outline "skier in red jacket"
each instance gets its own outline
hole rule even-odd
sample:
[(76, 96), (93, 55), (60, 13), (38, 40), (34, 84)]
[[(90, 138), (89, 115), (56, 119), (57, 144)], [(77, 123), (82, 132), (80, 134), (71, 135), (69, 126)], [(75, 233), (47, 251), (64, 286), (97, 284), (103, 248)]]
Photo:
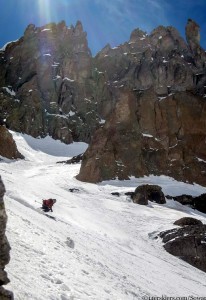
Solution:
[(44, 199), (42, 205), (42, 209), (46, 212), (50, 211), (53, 212), (52, 208), (54, 204), (55, 202), (56, 204), (56, 199), (50, 199), (52, 198), (45, 200)]

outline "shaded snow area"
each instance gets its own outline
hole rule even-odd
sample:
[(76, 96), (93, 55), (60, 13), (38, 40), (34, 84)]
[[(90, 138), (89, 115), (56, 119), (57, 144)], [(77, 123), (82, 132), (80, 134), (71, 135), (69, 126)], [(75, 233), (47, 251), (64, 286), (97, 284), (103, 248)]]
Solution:
[[(156, 183), (161, 185), (165, 193), (175, 195), (185, 193), (196, 195), (206, 192), (206, 189), (199, 186), (180, 183), (164, 176), (157, 177), (153, 176), (138, 179), (132, 178), (128, 181), (108, 181), (97, 185), (76, 181), (75, 176), (79, 173), (80, 164), (70, 165), (56, 163), (83, 152), (88, 145), (81, 143), (75, 143), (71, 145), (65, 145), (48, 137), (44, 139), (35, 139), (25, 135), (12, 133), (16, 141), (19, 151), (25, 156), (25, 160), (10, 161), (5, 159), (0, 162), (0, 173), (6, 187), (5, 201), (8, 217), (7, 236), (12, 247), (10, 264), (6, 267), (11, 283), (7, 286), (14, 292), (16, 300), (126, 300), (141, 299), (146, 296), (152, 297), (165, 295), (169, 297), (206, 296), (206, 290), (205, 273), (191, 266), (185, 262), (171, 255), (164, 250), (160, 239), (154, 239), (157, 233), (174, 227), (173, 222), (182, 216), (193, 216), (206, 223), (206, 216), (171, 200), (164, 205), (151, 203), (147, 206), (142, 206), (132, 203), (130, 199), (125, 196), (124, 192), (133, 191), (141, 183)], [(57, 198), (53, 211), (45, 214), (40, 209), (42, 198)], [(120, 197), (112, 196), (111, 192), (121, 192)], [(70, 193), (71, 187), (79, 190)]]

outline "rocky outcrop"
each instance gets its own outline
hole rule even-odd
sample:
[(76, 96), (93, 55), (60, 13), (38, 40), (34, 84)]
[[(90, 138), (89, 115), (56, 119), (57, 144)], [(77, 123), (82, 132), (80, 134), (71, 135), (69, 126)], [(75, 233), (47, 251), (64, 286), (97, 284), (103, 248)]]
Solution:
[(187, 205), (204, 213), (206, 213), (206, 195), (205, 193), (196, 197), (189, 195), (183, 195), (172, 197), (167, 195), (166, 198), (175, 200), (183, 205)]
[(194, 197), (190, 195), (182, 194), (184, 195), (174, 196), (166, 195), (166, 198), (172, 200), (173, 198), (173, 200), (178, 202), (182, 204), (183, 205), (187, 205), (193, 207), (194, 207)]
[(188, 19), (188, 20), (185, 31), (186, 37), (188, 44), (193, 51), (200, 47), (200, 28), (198, 24), (193, 20), (192, 19)]
[(205, 53), (204, 49), (201, 48), (200, 43), (200, 28), (198, 24), (193, 20), (192, 19), (188, 19), (188, 21), (185, 30), (186, 39), (188, 43), (189, 48), (193, 55), (193, 62), (196, 67), (199, 68), (199, 72), (197, 73), (196, 74), (196, 78), (201, 81), (201, 77), (205, 77), (205, 64), (202, 64), (205, 57)]
[(204, 194), (206, 193), (202, 194), (199, 196), (194, 198), (194, 208), (204, 213), (206, 213), (206, 194)]
[(73, 164), (74, 164), (78, 163), (82, 161), (83, 154), (78, 154), (80, 155), (75, 156), (68, 160), (64, 161), (56, 162), (58, 163)]
[(148, 203), (148, 201), (156, 202), (157, 203), (162, 204), (166, 203), (164, 193), (163, 195), (162, 189), (160, 186), (154, 185), (141, 185), (136, 188), (133, 196), (132, 197), (133, 202), (142, 205), (147, 205)]
[(103, 127), (97, 130), (89, 147), (84, 155), (80, 172), (77, 178), (83, 181), (96, 182), (117, 177), (120, 179), (127, 179), (131, 176), (139, 177), (150, 174), (159, 175), (164, 174), (183, 181), (196, 182), (206, 186), (206, 150), (205, 146), (206, 134), (206, 103), (204, 99), (196, 96), (190, 92), (179, 92), (164, 98), (159, 98), (153, 89), (142, 92), (134, 92), (123, 91), (119, 92), (119, 98), (112, 115)]
[(191, 217), (184, 217), (180, 219), (179, 219), (174, 222), (174, 225), (177, 225), (183, 227), (181, 226), (196, 225), (203, 225), (203, 223), (199, 220), (195, 218)]
[(134, 194), (132, 198), (133, 202), (140, 205), (148, 205), (148, 200), (147, 189), (146, 191), (145, 186), (141, 186), (136, 189)]
[(206, 185), (205, 113), (206, 79), (206, 54), (199, 44), (199, 27), (194, 21), (189, 20), (186, 29), (187, 44), (175, 28), (160, 26), (152, 31), (150, 35), (137, 28), (132, 32), (129, 41), (111, 49), (109, 44), (93, 58), (87, 44), (86, 34), (80, 22), (68, 28), (64, 22), (57, 24), (52, 23), (39, 28), (32, 25), (28, 26), (22, 38), (15, 42), (8, 44), (4, 51), (0, 51), (0, 119), (5, 119), (8, 127), (14, 130), (23, 132), (36, 136), (44, 136), (48, 134), (67, 143), (78, 141), (92, 142), (84, 157), (80, 173), (77, 179), (93, 182), (114, 178), (127, 179), (131, 176), (156, 175), (164, 174), (182, 180)]
[(9, 253), (10, 251), (10, 247), (7, 239), (5, 235), (6, 227), (7, 217), (3, 200), (3, 197), (5, 192), (5, 188), (2, 181), (0, 176), (0, 250), (1, 248), (0, 255), (0, 299), (3, 300), (11, 300), (13, 299), (13, 295), (11, 292), (7, 291), (3, 288), (3, 285), (6, 285), (9, 281), (6, 271), (4, 270), (6, 265), (9, 263), (10, 257)]
[(87, 44), (86, 34), (83, 30), (82, 24), (78, 21), (75, 27), (68, 28), (64, 21), (58, 24), (52, 23), (39, 28), (33, 25), (29, 25), (25, 31), (24, 36), (16, 42), (8, 44), (5, 50), (0, 53), (0, 109), (0, 117), (6, 120), (8, 127), (16, 131), (20, 131), (31, 135), (35, 137), (49, 135), (56, 139), (60, 139), (66, 143), (70, 143), (74, 140), (81, 140), (88, 141), (91, 133), (97, 125), (100, 119), (95, 110), (95, 101), (91, 101), (95, 82), (91, 80), (92, 74), (92, 59), (90, 51)]
[[(203, 91), (198, 91), (199, 94), (204, 95), (204, 86), (202, 81), (206, 81), (205, 72), (205, 54), (203, 49), (198, 46), (202, 53), (197, 57), (190, 45), (195, 38), (191, 38), (195, 35), (191, 31), (190, 27), (187, 28), (189, 45), (186, 44), (175, 28), (159, 26), (149, 35), (138, 29), (134, 30), (131, 35), (129, 42), (114, 48), (107, 46), (95, 57), (95, 65), (109, 88), (110, 92), (114, 93), (114, 90), (121, 89), (126, 86), (129, 90), (134, 90), (143, 91), (153, 87), (158, 96), (166, 96), (171, 93), (190, 90), (196, 90), (201, 87)], [(107, 101), (105, 109), (109, 109)]]
[(163, 240), (165, 250), (169, 252), (169, 253), (182, 259), (197, 268), (205, 272), (206, 272), (206, 225), (191, 225), (189, 226), (185, 226), (181, 228), (172, 229), (161, 233), (160, 236)]
[(139, 29), (135, 29), (132, 33), (129, 41), (112, 49), (109, 44), (93, 58), (87, 44), (86, 34), (80, 21), (76, 25), (68, 28), (64, 22), (57, 24), (53, 23), (40, 27), (30, 24), (26, 29), (23, 37), (17, 41), (9, 44), (0, 53), (0, 118), (6, 119), (7, 124), (11, 129), (27, 133), (36, 136), (44, 136), (48, 134), (67, 143), (80, 140), (88, 142), (95, 131), (112, 113), (119, 98), (119, 93), (123, 88), (129, 92), (134, 90), (142, 92), (152, 87), (158, 96), (166, 96), (172, 93), (190, 90), (203, 97), (205, 93), (206, 78), (205, 71), (205, 55), (204, 51), (197, 55), (192, 45), (198, 46), (198, 28), (193, 21), (189, 21), (186, 31), (189, 47), (175, 28), (159, 26), (149, 35)]
[(2, 156), (11, 159), (24, 158), (18, 150), (15, 142), (13, 139), (12, 134), (8, 131), (6, 127), (2, 125), (0, 125), (0, 156)]
[[(138, 29), (132, 32), (130, 41), (114, 49), (108, 46), (95, 57), (95, 62), (113, 96), (113, 101), (104, 101), (104, 112), (113, 111), (107, 118), (106, 124), (96, 131), (89, 147), (84, 156), (80, 172), (77, 178), (84, 181), (95, 182), (114, 178), (127, 179), (131, 176), (138, 177), (151, 174), (158, 175), (164, 174), (180, 180), (206, 185), (206, 150), (204, 146), (205, 137), (205, 121), (206, 113), (205, 90), (206, 82), (205, 53), (198, 43), (198, 30), (193, 28), (194, 22), (190, 21), (187, 30), (188, 46), (174, 28), (160, 26), (149, 35)], [(195, 47), (201, 49), (198, 53), (194, 51)], [(196, 43), (194, 48), (191, 43)]]

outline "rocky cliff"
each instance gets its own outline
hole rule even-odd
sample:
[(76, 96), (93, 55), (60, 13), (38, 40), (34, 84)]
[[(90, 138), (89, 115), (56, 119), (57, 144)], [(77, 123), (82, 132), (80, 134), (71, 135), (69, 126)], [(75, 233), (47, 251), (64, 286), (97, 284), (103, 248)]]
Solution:
[(181, 228), (177, 228), (165, 231), (160, 233), (160, 237), (162, 238), (164, 245), (165, 250), (171, 254), (187, 262), (197, 268), (205, 272), (206, 272), (206, 225), (203, 224), (198, 220), (190, 218), (186, 218), (175, 221), (176, 225), (182, 226)]
[(68, 28), (64, 22), (57, 24), (49, 24), (41, 28), (37, 28), (33, 25), (28, 26), (22, 38), (15, 42), (8, 44), (0, 53), (0, 118), (5, 119), (8, 127), (16, 131), (22, 131), (35, 137), (49, 135), (66, 143), (70, 143), (74, 140), (83, 140), (88, 141), (92, 132), (97, 125), (100, 119), (96, 112), (94, 101), (91, 100), (93, 93), (95, 81), (91, 79), (92, 77), (92, 59), (90, 51), (87, 45), (86, 33), (83, 30), (81, 22), (77, 22), (76, 26)]
[(201, 97), (197, 96), (190, 92), (178, 92), (162, 99), (158, 97), (153, 88), (143, 92), (122, 91), (119, 96), (119, 100), (113, 113), (105, 125), (96, 132), (90, 146), (84, 155), (80, 172), (77, 178), (84, 181), (96, 182), (117, 177), (120, 179), (128, 179), (130, 175), (138, 177), (151, 174), (158, 175), (164, 174), (177, 179), (206, 185), (206, 150), (205, 146), (206, 136), (206, 101)]
[(15, 142), (13, 138), (11, 133), (9, 132), (5, 126), (1, 125), (0, 126), (0, 155), (9, 159), (13, 159), (24, 158), (18, 150)]
[(95, 59), (98, 67), (102, 72), (106, 67), (105, 76), (115, 98), (113, 110), (104, 126), (97, 130), (88, 149), (83, 157), (81, 169), (77, 178), (84, 181), (95, 182), (114, 178), (127, 179), (131, 176), (137, 177), (151, 174), (158, 175), (164, 174), (183, 181), (196, 182), (206, 186), (206, 150), (205, 143), (206, 139), (205, 130), (206, 105), (205, 98), (206, 74), (205, 61), (206, 57), (205, 52), (199, 45), (199, 26), (189, 19), (186, 28), (187, 45), (175, 29), (171, 27), (160, 27), (154, 30), (149, 36), (137, 29), (131, 35), (130, 41), (112, 50), (108, 45)]
[(181, 180), (194, 181), (205, 185), (206, 160), (205, 137), (206, 55), (200, 44), (199, 26), (189, 18), (186, 28), (186, 43), (175, 28), (160, 26), (148, 34), (136, 28), (132, 33), (129, 41), (114, 48), (107, 45), (93, 59), (87, 44), (86, 34), (80, 22), (68, 28), (64, 22), (57, 24), (49, 24), (40, 28), (29, 25), (21, 39), (8, 45), (0, 53), (0, 118), (5, 119), (8, 127), (17, 131), (22, 131), (35, 136), (44, 136), (48, 134), (65, 142), (79, 141), (92, 142), (83, 159), (82, 167), (78, 176), (80, 180), (95, 182), (116, 177), (123, 179), (132, 175), (139, 176), (150, 174), (165, 174)]
[(3, 288), (3, 285), (6, 285), (9, 281), (7, 274), (4, 270), (10, 259), (9, 253), (10, 249), (10, 247), (7, 239), (5, 235), (6, 226), (7, 218), (4, 205), (3, 198), (5, 192), (5, 188), (2, 181), (0, 176), (0, 299), (3, 300), (12, 300), (13, 296), (11, 292), (7, 291)]

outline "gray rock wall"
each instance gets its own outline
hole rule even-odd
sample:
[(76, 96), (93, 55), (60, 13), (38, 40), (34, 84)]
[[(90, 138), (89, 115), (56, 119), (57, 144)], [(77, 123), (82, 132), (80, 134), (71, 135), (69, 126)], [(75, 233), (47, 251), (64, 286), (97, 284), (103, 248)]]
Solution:
[(189, 19), (186, 29), (187, 44), (175, 28), (159, 26), (149, 35), (136, 28), (131, 34), (130, 40), (114, 48), (108, 45), (93, 58), (87, 43), (87, 37), (80, 22), (68, 28), (64, 22), (57, 24), (53, 23), (40, 27), (29, 25), (25, 31), (24, 36), (17, 41), (7, 45), (5, 51), (0, 51), (0, 118), (5, 119), (7, 124), (11, 129), (29, 134), (35, 137), (49, 135), (66, 143), (70, 143), (74, 141), (82, 141), (89, 142), (96, 129), (101, 126), (102, 121), (108, 118), (113, 111), (122, 89), (140, 91), (153, 88), (158, 96), (167, 96), (173, 93), (190, 90), (202, 97), (206, 94), (206, 73), (205, 66), (206, 56), (204, 51), (199, 44), (199, 26), (193, 21)]
[(121, 93), (117, 104), (110, 119), (108, 119), (104, 126), (95, 133), (91, 142), (83, 157), (80, 173), (78, 174), (77, 179), (90, 182), (97, 182), (114, 178), (127, 179), (131, 176), (140, 177), (151, 174), (158, 175), (166, 175), (181, 181), (196, 182), (206, 187), (206, 150), (205, 145), (206, 133), (206, 101), (190, 92), (182, 92), (171, 95), (163, 99), (159, 98), (153, 90), (148, 90), (141, 93), (129, 92), (126, 91)]
[(7, 217), (4, 204), (3, 197), (5, 192), (5, 188), (0, 176), (0, 299), (3, 300), (13, 299), (13, 294), (9, 291), (5, 290), (2, 285), (6, 285), (9, 281), (7, 274), (5, 270), (5, 266), (9, 263), (10, 257), (9, 253), (10, 251), (10, 246), (8, 242), (7, 238), (5, 234), (6, 229)]
[(9, 159), (16, 159), (20, 158), (22, 159), (24, 158), (18, 150), (15, 142), (12, 135), (7, 129), (5, 126), (1, 125), (0, 126), (0, 155)]
[(175, 28), (160, 26), (153, 30), (150, 35), (138, 29), (133, 30), (129, 41), (111, 49), (109, 44), (93, 58), (88, 47), (86, 35), (80, 22), (68, 28), (64, 22), (57, 24), (51, 23), (39, 28), (29, 24), (21, 40), (8, 44), (5, 51), (0, 51), (0, 117), (11, 129), (29, 134), (35, 137), (49, 135), (66, 143), (77, 141), (92, 142), (84, 158), (78, 179), (93, 182), (114, 178), (125, 179), (131, 176), (158, 175), (164, 174), (182, 180), (206, 185), (206, 151), (205, 147), (206, 117), (206, 54), (199, 44), (199, 26), (192, 20), (188, 20), (186, 27), (187, 44)]
[(177, 228), (173, 229), (160, 233), (160, 236), (163, 240), (165, 250), (171, 254), (180, 258), (197, 268), (205, 272), (206, 272), (206, 236), (205, 238), (206, 232), (206, 225), (200, 224), (194, 225), (188, 225), (181, 228)]

